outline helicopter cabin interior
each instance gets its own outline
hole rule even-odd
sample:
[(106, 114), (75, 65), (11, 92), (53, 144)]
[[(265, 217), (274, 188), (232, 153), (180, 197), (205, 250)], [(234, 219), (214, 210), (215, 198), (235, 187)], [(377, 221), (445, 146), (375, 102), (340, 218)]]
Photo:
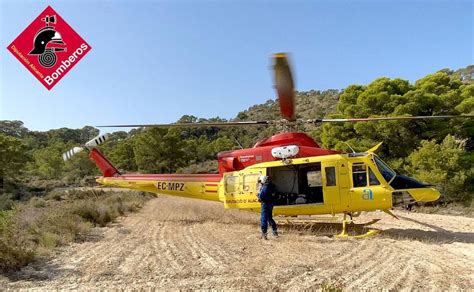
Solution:
[[(324, 202), (321, 163), (310, 163), (312, 164), (296, 165), (289, 165), (285, 166), (268, 168), (266, 173), (270, 176), (275, 187), (275, 206), (306, 204), (323, 204)], [(335, 172), (327, 173), (328, 178), (327, 179), (335, 181)]]

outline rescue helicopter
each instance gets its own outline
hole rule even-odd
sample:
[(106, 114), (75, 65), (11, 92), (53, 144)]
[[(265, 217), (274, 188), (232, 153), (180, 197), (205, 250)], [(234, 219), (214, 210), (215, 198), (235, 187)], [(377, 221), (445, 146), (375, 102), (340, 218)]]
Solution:
[[(122, 173), (96, 148), (107, 139), (108, 134), (100, 135), (88, 142), (82, 147), (76, 147), (63, 154), (63, 159), (68, 160), (75, 154), (85, 149), (103, 174), (95, 180), (103, 186), (125, 188), (161, 194), (221, 202), (225, 207), (256, 212), (260, 212), (260, 204), (257, 198), (259, 176), (270, 176), (276, 188), (276, 200), (274, 210), (274, 215), (295, 217), (301, 215), (343, 214), (341, 237), (348, 237), (347, 227), (353, 217), (363, 211), (371, 211), (382, 210), (394, 216), (389, 210), (400, 204), (406, 205), (415, 202), (431, 202), (440, 198), (440, 192), (427, 184), (397, 173), (375, 153), (381, 143), (362, 153), (345, 153), (335, 150), (321, 148), (319, 144), (305, 133), (294, 131), (299, 126), (305, 124), (372, 122), (391, 120), (442, 119), (457, 118), (473, 118), (474, 115), (458, 116), (449, 115), (441, 116), (411, 116), (331, 119), (323, 118), (300, 120), (295, 118), (295, 92), (294, 83), (287, 54), (279, 53), (273, 55), (273, 63), (274, 81), (282, 120), (244, 121), (209, 123), (142, 124), (130, 125), (110, 125), (97, 127), (227, 127), (279, 125), (283, 128), (282, 132), (257, 142), (252, 148), (220, 152), (217, 157), (218, 163), (218, 174), (148, 174)], [(378, 230), (370, 230), (356, 237), (363, 237), (375, 234)]]

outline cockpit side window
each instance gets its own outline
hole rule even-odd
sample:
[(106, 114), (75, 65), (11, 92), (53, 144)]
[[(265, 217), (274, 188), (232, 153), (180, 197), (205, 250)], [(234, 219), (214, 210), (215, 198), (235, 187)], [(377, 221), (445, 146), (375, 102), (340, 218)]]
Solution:
[(363, 163), (353, 163), (352, 167), (353, 187), (363, 187), (367, 186), (367, 169), (365, 164)]
[(396, 172), (392, 170), (389, 166), (374, 154), (372, 154), (373, 160), (380, 172), (385, 180), (389, 183), (395, 178), (396, 174)]
[(369, 185), (373, 186), (374, 185), (380, 185), (380, 182), (375, 175), (375, 174), (369, 166)]

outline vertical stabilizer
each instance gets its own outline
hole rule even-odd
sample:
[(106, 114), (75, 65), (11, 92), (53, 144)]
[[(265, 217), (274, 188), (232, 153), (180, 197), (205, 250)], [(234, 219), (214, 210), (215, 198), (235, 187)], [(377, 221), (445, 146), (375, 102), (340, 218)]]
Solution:
[(119, 172), (107, 158), (96, 148), (92, 148), (90, 151), (89, 156), (91, 160), (93, 160), (102, 173), (104, 177), (112, 177), (120, 174)]

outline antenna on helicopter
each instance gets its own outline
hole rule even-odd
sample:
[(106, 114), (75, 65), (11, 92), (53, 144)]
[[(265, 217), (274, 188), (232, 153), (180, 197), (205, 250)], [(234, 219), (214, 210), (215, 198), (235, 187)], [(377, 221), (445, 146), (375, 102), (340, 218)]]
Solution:
[(234, 139), (240, 148), (240, 149), (244, 149), (240, 142), (239, 141), (234, 135), (233, 137)]
[(354, 149), (346, 142), (343, 142), (351, 149), (352, 153), (356, 153)]

